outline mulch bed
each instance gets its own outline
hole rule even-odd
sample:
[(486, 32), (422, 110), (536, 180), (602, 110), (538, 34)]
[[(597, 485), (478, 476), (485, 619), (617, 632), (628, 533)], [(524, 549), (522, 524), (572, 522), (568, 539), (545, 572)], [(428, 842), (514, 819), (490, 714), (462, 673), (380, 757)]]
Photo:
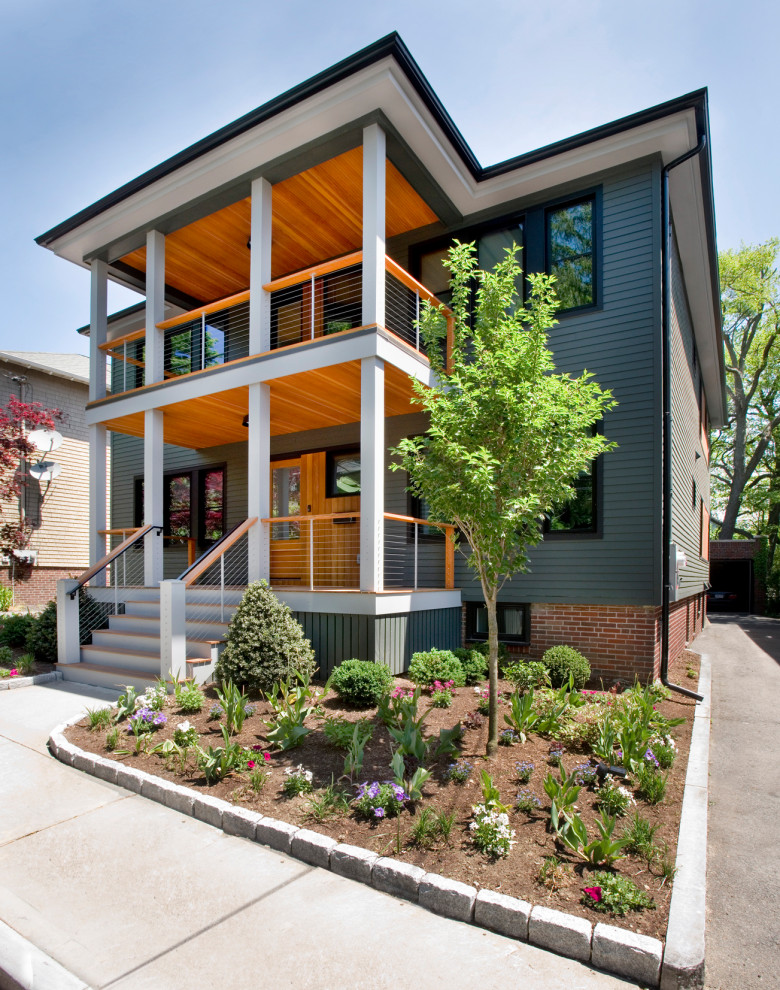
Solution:
[[(385, 780), (389, 777), (390, 737), (373, 709), (362, 711), (346, 708), (332, 692), (323, 702), (323, 715), (306, 722), (312, 730), (298, 747), (283, 753), (271, 751), (268, 780), (260, 792), (252, 791), (246, 775), (234, 775), (208, 788), (192, 758), (184, 775), (168, 770), (161, 755), (119, 755), (105, 751), (105, 730), (90, 731), (85, 720), (66, 731), (67, 738), (81, 748), (296, 825), (305, 826), (345, 842), (391, 856), (479, 888), (486, 888), (596, 921), (600, 920), (660, 939), (665, 938), (671, 887), (638, 856), (628, 855), (614, 865), (617, 872), (632, 879), (652, 896), (657, 908), (616, 918), (596, 911), (580, 902), (591, 868), (558, 846), (548, 831), (549, 801), (542, 786), (549, 767), (550, 740), (531, 735), (525, 744), (500, 748), (494, 759), (486, 759), (487, 718), (481, 728), (466, 728), (459, 756), (474, 765), (470, 781), (462, 786), (444, 779), (449, 759), (443, 758), (431, 766), (433, 773), (425, 787), (423, 801), (397, 818), (368, 822), (353, 812), (321, 822), (312, 817), (307, 794), (288, 799), (282, 792), (286, 768), (300, 764), (313, 772), (315, 788), (343, 775), (344, 751), (331, 746), (320, 728), (326, 716), (341, 715), (351, 720), (367, 716), (374, 724), (374, 736), (366, 747), (361, 781)], [(475, 850), (467, 832), (473, 805), (481, 802), (480, 769), (487, 769), (500, 791), (503, 802), (511, 805), (520, 787), (531, 789), (541, 802), (541, 810), (530, 815), (513, 809), (509, 818), (517, 841), (506, 859), (492, 860)], [(685, 723), (672, 730), (679, 754), (669, 774), (665, 800), (656, 806), (643, 802), (634, 788), (637, 811), (659, 828), (655, 840), (668, 846), (668, 857), (674, 861), (695, 702), (675, 692), (658, 707), (666, 717), (686, 717)], [(415, 817), (424, 807), (455, 813), (456, 823), (449, 842), (424, 850), (411, 845), (409, 835)], [(185, 720), (198, 729), (202, 745), (223, 745), (218, 722), (208, 721), (208, 709), (217, 701), (213, 689), (207, 689), (207, 702), (200, 714), (181, 715), (172, 696), (168, 698), (167, 725), (153, 736), (156, 744), (171, 736), (175, 725)], [(439, 728), (450, 728), (476, 708), (477, 698), (471, 686), (455, 690), (450, 709), (432, 709), (425, 725), (426, 735), (438, 735)], [(269, 717), (270, 706), (254, 700), (255, 710), (236, 739), (241, 745), (268, 748), (262, 719)], [(670, 669), (670, 681), (695, 689), (699, 657), (688, 651)], [(552, 891), (538, 882), (537, 876), (544, 857), (556, 854), (563, 864), (559, 889)], [(583, 787), (577, 805), (590, 834), (596, 834), (596, 794)], [(529, 784), (519, 784), (514, 771), (517, 761), (530, 761), (536, 766)], [(566, 771), (587, 760), (587, 753), (567, 750), (562, 757)], [(118, 748), (130, 748), (135, 737), (122, 734)], [(505, 699), (500, 705), (499, 724), (504, 729), (503, 712), (509, 710)], [(616, 828), (616, 837), (633, 812), (632, 807)]]

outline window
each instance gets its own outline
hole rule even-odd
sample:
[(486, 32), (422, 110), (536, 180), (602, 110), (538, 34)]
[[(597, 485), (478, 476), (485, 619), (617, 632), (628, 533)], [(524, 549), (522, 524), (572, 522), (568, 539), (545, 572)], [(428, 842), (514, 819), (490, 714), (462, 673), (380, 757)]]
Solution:
[[(272, 499), (271, 516), (296, 516), (301, 514), (301, 468), (299, 464), (285, 465), (272, 468)], [(300, 522), (287, 521), (273, 524), (271, 528), (271, 539), (276, 540), (283, 540), (300, 539)]]
[(359, 451), (349, 451), (351, 452), (328, 453), (326, 466), (327, 482), (327, 488), (326, 497), (330, 498), (360, 496), (361, 480), (360, 472), (361, 468)]
[[(436, 526), (421, 526), (417, 527), (413, 524), (408, 525), (408, 541), (413, 543), (415, 538), (415, 528), (418, 528), (417, 539), (421, 542), (431, 542), (444, 540), (445, 530)], [(428, 503), (424, 498), (408, 493), (408, 514), (417, 519), (428, 519), (430, 515)]]
[[(220, 466), (165, 473), (164, 480), (163, 532), (167, 536), (176, 536), (184, 539), (195, 538), (199, 546), (207, 546), (214, 543), (225, 534), (225, 468)], [(134, 513), (136, 527), (143, 525), (144, 513), (144, 478), (135, 478)]]
[(595, 304), (594, 263), (595, 229), (594, 198), (547, 210), (546, 215), (546, 232), (547, 272), (556, 277), (556, 288), (561, 310), (569, 310)]
[(575, 494), (569, 501), (553, 508), (546, 517), (543, 528), (545, 533), (550, 536), (578, 533), (597, 533), (597, 494), (596, 490), (597, 470), (597, 462), (594, 461), (590, 471), (581, 471), (574, 483)]
[[(491, 269), (500, 261), (504, 259), (506, 250), (514, 244), (521, 248), (524, 244), (524, 229), (522, 221), (517, 220), (509, 224), (504, 221), (500, 224), (485, 228), (462, 231), (456, 236), (460, 242), (475, 242), (477, 250), (477, 259), (479, 267), (486, 270)], [(426, 251), (419, 256), (418, 268), (420, 281), (427, 288), (441, 301), (449, 305), (452, 295), (449, 287), (450, 273), (446, 266), (448, 251), (451, 241), (447, 239), (432, 250)], [(518, 284), (519, 299), (524, 299), (523, 284)], [(521, 266), (524, 265), (522, 253), (518, 257)]]
[[(497, 604), (498, 640), (506, 643), (527, 644), (530, 640), (529, 606), (525, 604)], [(488, 619), (486, 606), (482, 603), (470, 602), (467, 605), (467, 625), (466, 636), (467, 640), (488, 640)]]

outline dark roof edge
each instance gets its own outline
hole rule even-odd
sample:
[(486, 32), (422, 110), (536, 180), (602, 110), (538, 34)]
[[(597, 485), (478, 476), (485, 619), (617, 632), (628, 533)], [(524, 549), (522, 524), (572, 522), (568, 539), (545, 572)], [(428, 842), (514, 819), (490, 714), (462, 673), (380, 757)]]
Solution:
[(476, 175), (480, 172), (479, 163), (397, 32), (393, 32), (379, 40), (216, 131), (127, 183), (73, 216), (35, 238), (38, 244), (45, 246), (137, 192), (226, 142), (289, 108), (388, 56), (393, 56), (472, 172)]
[[(145, 310), (146, 303), (143, 301), (120, 310), (113, 313), (108, 316), (107, 320), (108, 326), (117, 321)], [(76, 329), (76, 332), (82, 335), (89, 335), (90, 327), (89, 323)]]
[(216, 131), (127, 183), (36, 238), (38, 244), (45, 246), (137, 192), (237, 136), (355, 73), (389, 56), (394, 58), (476, 181), (482, 181), (675, 113), (689, 109), (706, 113), (706, 90), (702, 89), (672, 100), (485, 168), (479, 162), (397, 32), (393, 32)]
[(479, 170), (478, 180), (483, 180), (491, 178), (555, 155), (561, 154), (593, 142), (683, 111), (693, 109), (696, 113), (698, 127), (702, 112), (706, 113), (707, 89), (703, 88), (663, 103), (618, 119), (607, 124), (600, 125), (572, 136)]

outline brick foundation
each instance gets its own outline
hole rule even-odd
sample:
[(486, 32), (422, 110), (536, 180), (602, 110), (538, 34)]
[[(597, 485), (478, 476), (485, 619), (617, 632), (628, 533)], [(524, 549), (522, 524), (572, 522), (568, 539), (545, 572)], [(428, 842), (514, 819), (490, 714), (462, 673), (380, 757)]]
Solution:
[[(510, 653), (530, 659), (539, 659), (549, 647), (564, 644), (574, 647), (587, 657), (591, 665), (593, 682), (603, 681), (606, 687), (617, 681), (632, 683), (636, 677), (644, 683), (660, 675), (661, 607), (577, 605), (539, 603), (531, 605), (530, 614), (531, 643), (526, 646), (509, 646)], [(702, 630), (705, 614), (705, 597), (704, 593), (670, 604), (669, 638), (670, 659), (676, 659), (690, 641)], [(463, 630), (465, 636), (465, 605)]]
[(48, 567), (21, 567), (17, 565), (12, 576), (11, 569), (4, 566), (0, 572), (0, 581), (10, 588), (13, 583), (14, 597), (14, 607), (38, 612), (51, 600), (56, 598), (56, 584), (59, 579), (77, 577), (81, 572), (80, 568), (72, 569)]

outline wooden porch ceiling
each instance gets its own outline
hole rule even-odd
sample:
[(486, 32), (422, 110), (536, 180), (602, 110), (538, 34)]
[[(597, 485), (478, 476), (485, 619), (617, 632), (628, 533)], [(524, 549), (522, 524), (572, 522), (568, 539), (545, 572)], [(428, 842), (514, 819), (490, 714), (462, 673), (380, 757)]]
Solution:
[[(353, 361), (341, 365), (274, 380), (271, 384), (271, 435), (275, 436), (360, 421), (360, 361)], [(248, 433), (242, 422), (248, 411), (248, 387), (241, 387), (163, 407), (163, 430), (165, 443), (192, 449), (201, 449), (229, 443), (246, 442)], [(409, 377), (388, 363), (385, 368), (385, 410), (387, 416), (401, 415), (414, 411), (411, 405), (412, 391)], [(144, 437), (144, 416), (142, 412), (104, 421), (110, 431), (140, 437)]]
[[(357, 147), (273, 186), (272, 253), (272, 277), (276, 278), (359, 249), (362, 245), (362, 147)], [(250, 252), (246, 246), (250, 236), (251, 200), (247, 198), (173, 232), (166, 237), (166, 284), (206, 304), (249, 288)], [(386, 230), (388, 238), (434, 222), (439, 219), (391, 162), (386, 160)], [(142, 274), (146, 271), (146, 250), (141, 248), (122, 257), (122, 262)]]

